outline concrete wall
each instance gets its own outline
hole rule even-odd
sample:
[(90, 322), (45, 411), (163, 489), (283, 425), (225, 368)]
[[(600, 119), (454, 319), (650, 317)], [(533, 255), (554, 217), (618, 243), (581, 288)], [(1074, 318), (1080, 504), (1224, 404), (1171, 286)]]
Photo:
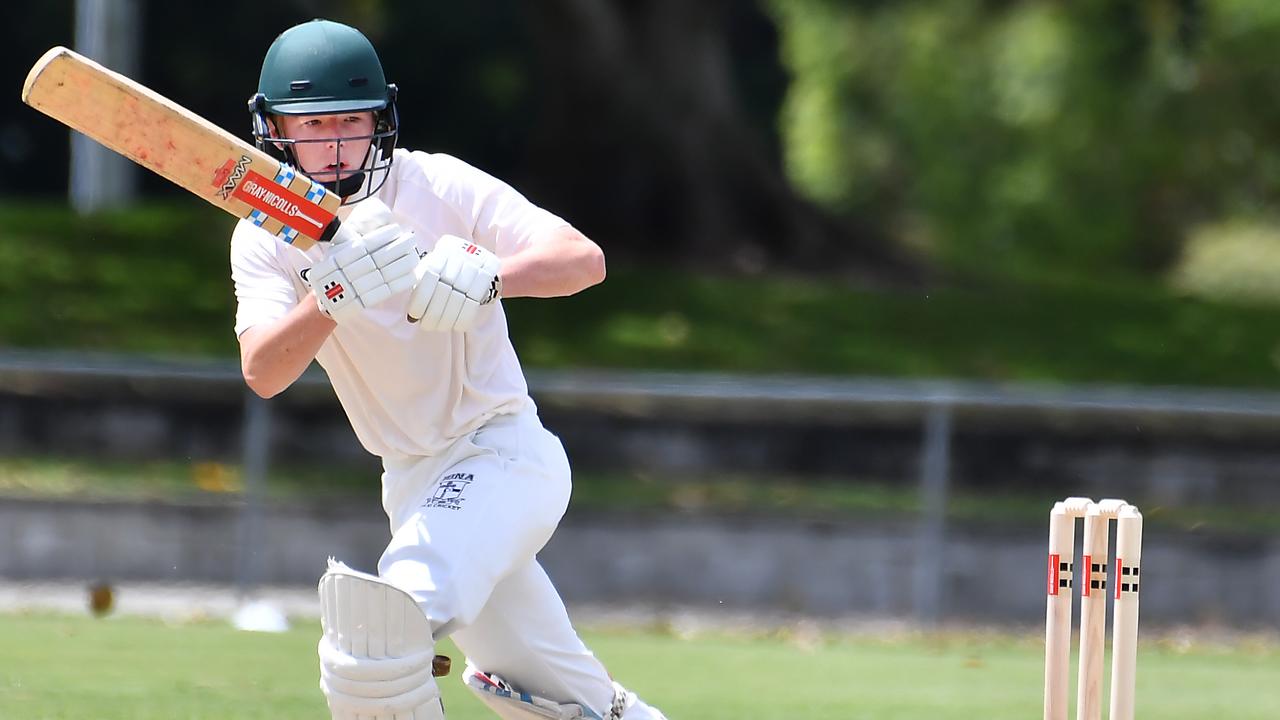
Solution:
[[(568, 602), (689, 604), (711, 608), (790, 611), (823, 615), (907, 616), (913, 606), (914, 524), (886, 522), (812, 522), (766, 518), (648, 515), (579, 516), (571, 513), (540, 557)], [(232, 582), (237, 575), (240, 508), (234, 505), (48, 502), (0, 500), (0, 577), (13, 580), (91, 579)], [(1148, 623), (1218, 622), (1237, 627), (1280, 626), (1280, 539), (1269, 537), (1213, 537), (1149, 532), (1144, 543), (1142, 619)], [(1044, 528), (951, 528), (943, 560), (943, 617), (1030, 625), (1044, 622)], [(389, 534), (379, 508), (373, 502), (336, 508), (272, 507), (267, 510), (264, 540), (253, 552), (258, 582), (309, 585), (315, 582), (331, 554), (370, 570)]]
[[(1021, 417), (979, 419), (959, 414), (950, 443), (951, 487), (994, 492), (1033, 486), (1048, 499), (1072, 495), (1123, 497), (1142, 506), (1198, 504), (1280, 505), (1280, 427), (1243, 428), (1207, 419), (1170, 426), (1080, 420), (1064, 425), (1030, 422)], [(576, 470), (637, 471), (676, 478), (720, 473), (784, 474), (791, 478), (849, 478), (917, 484), (923, 431), (917, 418), (885, 417), (866, 411), (848, 411), (839, 417), (781, 418), (694, 417), (673, 411), (641, 416), (581, 407), (568, 408), (548, 400), (541, 405), (545, 424), (562, 437)], [(93, 389), (82, 395), (22, 395), (0, 391), (0, 453), (100, 457), (123, 459), (183, 458), (239, 462), (243, 451), (244, 390), (220, 390), (212, 396), (159, 397)], [(326, 391), (272, 400), (270, 459), (279, 462), (298, 458), (337, 463), (375, 476), (379, 465), (357, 443), (344, 415)]]

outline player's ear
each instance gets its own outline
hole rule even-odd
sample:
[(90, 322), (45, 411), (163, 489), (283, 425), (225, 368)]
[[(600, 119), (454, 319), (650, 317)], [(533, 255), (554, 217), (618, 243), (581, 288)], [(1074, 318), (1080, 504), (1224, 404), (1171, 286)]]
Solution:
[[(282, 128), (282, 121), (279, 115), (266, 115), (266, 124), (270, 137), (288, 137)], [(283, 151), (285, 146), (281, 143), (271, 143), (278, 149)]]

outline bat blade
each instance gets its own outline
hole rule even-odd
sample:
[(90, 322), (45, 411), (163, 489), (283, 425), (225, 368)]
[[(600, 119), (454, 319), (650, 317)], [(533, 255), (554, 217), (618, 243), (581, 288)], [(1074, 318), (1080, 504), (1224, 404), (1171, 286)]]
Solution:
[(331, 239), (338, 226), (336, 214), (341, 198), (264, 152), (148, 88), (60, 45), (47, 51), (30, 70), (22, 89), (23, 102), (153, 171), (237, 217), (249, 219), (281, 239), (305, 250), (318, 241)]

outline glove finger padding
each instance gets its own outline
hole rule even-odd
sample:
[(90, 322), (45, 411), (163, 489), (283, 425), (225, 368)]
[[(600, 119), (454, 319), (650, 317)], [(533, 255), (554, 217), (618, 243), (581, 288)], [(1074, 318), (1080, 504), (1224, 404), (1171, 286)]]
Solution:
[(352, 279), (348, 277), (358, 296), (366, 306), (373, 304), (366, 297), (376, 288), (384, 284), (381, 274), (375, 271), (365, 274)]
[(464, 308), (470, 301), (465, 295), (455, 289), (449, 289), (445, 295), (445, 304), (433, 329), (441, 331), (456, 330), (463, 330), (467, 328), (458, 327), (458, 321), (462, 314)]
[(344, 268), (368, 255), (368, 251), (358, 237), (357, 239), (333, 246), (325, 256), (324, 261), (332, 261), (337, 268)]
[(404, 292), (411, 289), (417, 280), (414, 271), (418, 259), (415, 254), (411, 256), (406, 256), (396, 260), (381, 270), (382, 275), (384, 280), (394, 293)]
[(471, 291), (476, 283), (477, 277), (481, 270), (479, 266), (468, 263), (462, 263), (452, 283), (455, 289), (478, 303), (480, 298), (473, 295)]
[(364, 307), (372, 307), (390, 298), (393, 294), (392, 290), (386, 283), (379, 283), (367, 291), (363, 292), (359, 298)]
[(326, 257), (319, 262), (313, 265), (306, 277), (306, 279), (314, 285), (322, 278), (326, 277), (338, 270), (338, 266), (332, 257)]
[(412, 233), (407, 233), (397, 224), (392, 223), (374, 230), (360, 238), (370, 254), (375, 254), (407, 235), (411, 237)]
[(415, 316), (410, 314), (411, 322), (423, 321), (423, 329), (430, 330), (439, 329), (440, 320), (444, 313), (448, 302), (453, 293), (452, 288), (446, 283), (439, 280), (437, 275), (437, 281), (433, 283), (428, 283), (426, 287), (421, 283), (414, 289), (414, 297), (418, 297), (424, 291), (431, 294), (423, 298), (421, 314)]
[[(481, 307), (479, 303), (466, 299), (462, 304), (457, 318), (454, 322), (454, 329), (464, 330), (469, 328), (473, 325)], [(456, 294), (461, 298), (461, 293)]]
[(389, 265), (403, 258), (410, 258), (415, 264), (418, 259), (414, 234), (403, 232), (392, 241), (372, 251), (371, 256), (378, 267), (385, 270)]
[(378, 268), (371, 256), (364, 255), (345, 265), (340, 265), (341, 271), (352, 281), (371, 275), (380, 279), (382, 275), (378, 272)]

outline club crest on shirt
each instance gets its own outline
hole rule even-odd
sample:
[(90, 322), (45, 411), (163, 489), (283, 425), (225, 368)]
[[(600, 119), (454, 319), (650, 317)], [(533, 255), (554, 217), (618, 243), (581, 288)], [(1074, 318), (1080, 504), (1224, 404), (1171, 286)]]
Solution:
[(443, 477), (436, 485), (433, 495), (423, 504), (421, 508), (438, 508), (454, 510), (459, 510), (465, 500), (464, 493), (467, 487), (474, 479), (474, 475), (470, 473), (455, 473)]

